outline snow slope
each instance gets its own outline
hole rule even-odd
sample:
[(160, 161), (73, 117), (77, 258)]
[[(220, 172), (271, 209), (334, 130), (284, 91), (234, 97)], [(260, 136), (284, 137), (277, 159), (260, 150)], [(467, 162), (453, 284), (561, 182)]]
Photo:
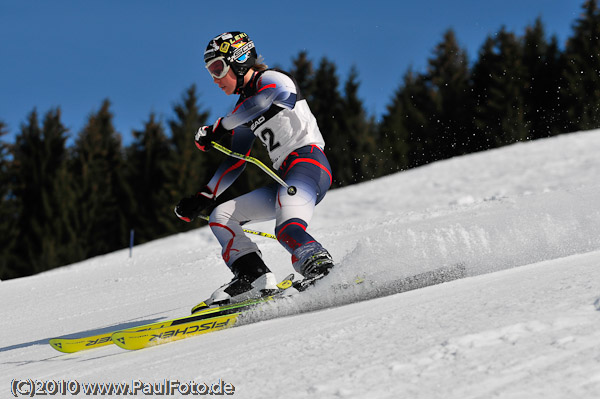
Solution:
[[(127, 249), (31, 277), (0, 282), (2, 328), (0, 350), (0, 397), (11, 397), (12, 380), (21, 379), (91, 382), (159, 383), (169, 380), (212, 384), (221, 380), (233, 385), (235, 398), (600, 398), (600, 130), (561, 136), (448, 160), (358, 185), (332, 191), (318, 208), (310, 230), (330, 251), (340, 265), (328, 278), (330, 283), (342, 282), (367, 272), (376, 285), (333, 293), (323, 284), (310, 292), (260, 312), (261, 322), (130, 353), (113, 346), (70, 355), (58, 353), (46, 343), (50, 337), (94, 333), (113, 328), (123, 328), (182, 315), (231, 276), (220, 260), (218, 244), (206, 227), (135, 247), (130, 260)], [(387, 282), (461, 264), (465, 269), (465, 278), (409, 291), (358, 301), (377, 294)], [(288, 254), (274, 241), (256, 236), (267, 262), (280, 278), (291, 272)], [(271, 232), (274, 226), (263, 222), (249, 227)]]

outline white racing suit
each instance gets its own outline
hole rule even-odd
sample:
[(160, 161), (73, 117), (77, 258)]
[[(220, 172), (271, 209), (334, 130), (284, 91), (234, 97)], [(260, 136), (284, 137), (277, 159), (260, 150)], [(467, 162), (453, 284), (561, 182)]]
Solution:
[[(223, 259), (229, 267), (241, 256), (254, 252), (260, 253), (257, 246), (244, 233), (242, 227), (245, 223), (275, 219), (275, 233), (279, 242), (292, 256), (292, 262), (296, 271), (301, 272), (299, 268), (309, 256), (324, 249), (306, 230), (312, 217), (314, 208), (323, 198), (332, 182), (331, 168), (323, 151), (324, 141), (306, 100), (302, 98), (294, 79), (283, 71), (269, 70), (262, 72), (255, 72), (251, 80), (243, 90), (234, 110), (221, 121), (226, 130), (233, 130), (231, 150), (248, 155), (255, 138), (259, 138), (266, 147), (277, 173), (289, 185), (297, 188), (296, 195), (289, 195), (285, 188), (275, 183), (258, 189), (217, 206), (210, 215), (210, 227), (221, 245)], [(245, 167), (245, 161), (229, 158), (221, 164), (208, 185), (216, 197), (234, 182)]]

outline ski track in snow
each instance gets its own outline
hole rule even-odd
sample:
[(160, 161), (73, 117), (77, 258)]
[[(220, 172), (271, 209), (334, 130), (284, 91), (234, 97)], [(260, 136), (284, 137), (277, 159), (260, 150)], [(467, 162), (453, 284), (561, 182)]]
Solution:
[[(253, 313), (264, 321), (135, 352), (122, 351), (116, 345), (65, 356), (47, 345), (47, 339), (58, 336), (77, 336), (139, 325), (182, 315), (231, 276), (220, 260), (218, 244), (206, 227), (135, 247), (132, 260), (126, 249), (34, 276), (0, 282), (3, 327), (0, 355), (0, 397), (9, 397), (12, 379), (75, 380), (82, 382), (158, 382), (168, 379), (213, 383), (221, 379), (236, 386), (234, 398), (399, 398), (600, 398), (600, 172), (600, 130), (561, 136), (452, 159), (330, 192), (316, 211), (310, 230), (330, 251), (340, 266), (311, 291)], [(275, 241), (256, 237), (266, 261), (280, 278), (291, 272), (289, 256)], [(439, 268), (454, 268), (463, 267), (460, 279), (430, 286), (431, 280), (410, 280), (413, 275), (427, 276)], [(366, 273), (372, 283), (334, 292), (327, 285), (347, 282)], [(383, 289), (390, 282), (405, 279), (417, 285), (394, 290)], [(261, 222), (250, 227), (270, 232), (274, 225)]]

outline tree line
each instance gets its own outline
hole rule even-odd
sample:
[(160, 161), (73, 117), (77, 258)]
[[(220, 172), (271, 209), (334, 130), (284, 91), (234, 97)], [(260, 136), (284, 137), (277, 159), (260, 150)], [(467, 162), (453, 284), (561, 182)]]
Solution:
[[(518, 142), (600, 127), (600, 11), (597, 0), (585, 0), (580, 16), (573, 22), (571, 34), (562, 49), (555, 36), (548, 37), (540, 18), (520, 36), (503, 28), (485, 39), (474, 61), (470, 62), (451, 28), (433, 50), (425, 71), (407, 70), (380, 120), (367, 113), (358, 94), (360, 86), (357, 70), (353, 67), (341, 88), (336, 63), (324, 57), (316, 64), (303, 51), (293, 59), (290, 68), (316, 117), (327, 142), (326, 150), (334, 173), (334, 187), (341, 187), (452, 157), (490, 149)], [(174, 117), (164, 123), (152, 112), (141, 128), (134, 131), (132, 143), (123, 147), (120, 134), (115, 130), (110, 101), (104, 100), (99, 109), (91, 114), (71, 146), (67, 146), (68, 130), (62, 123), (60, 108), (50, 110), (42, 116), (34, 109), (27, 117), (13, 143), (0, 140), (0, 251), (0, 280), (25, 276), (127, 247), (131, 229), (138, 244), (196, 227), (203, 222), (183, 223), (173, 215), (173, 208), (179, 199), (194, 192), (212, 176), (223, 155), (214, 151), (200, 154), (191, 141), (198, 128), (207, 123), (209, 114), (199, 103), (196, 88), (192, 84), (174, 107)], [(268, 182), (268, 178), (255, 168), (247, 168), (245, 173), (219, 201), (224, 201)], [(255, 146), (255, 156), (268, 161), (265, 150)], [(0, 120), (0, 138), (8, 133), (6, 125)], [(396, 71), (390, 66), (384, 73), (393, 75)]]

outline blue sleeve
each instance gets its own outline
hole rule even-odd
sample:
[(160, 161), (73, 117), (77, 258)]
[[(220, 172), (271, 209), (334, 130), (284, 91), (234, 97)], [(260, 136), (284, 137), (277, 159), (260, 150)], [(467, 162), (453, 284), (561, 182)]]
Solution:
[(295, 105), (297, 96), (296, 87), (291, 78), (284, 74), (279, 72), (269, 70), (263, 73), (257, 83), (257, 90), (255, 95), (247, 98), (236, 106), (235, 110), (222, 119), (223, 127), (229, 130), (233, 129), (256, 118), (267, 111), (273, 104), (283, 108), (293, 109)]

